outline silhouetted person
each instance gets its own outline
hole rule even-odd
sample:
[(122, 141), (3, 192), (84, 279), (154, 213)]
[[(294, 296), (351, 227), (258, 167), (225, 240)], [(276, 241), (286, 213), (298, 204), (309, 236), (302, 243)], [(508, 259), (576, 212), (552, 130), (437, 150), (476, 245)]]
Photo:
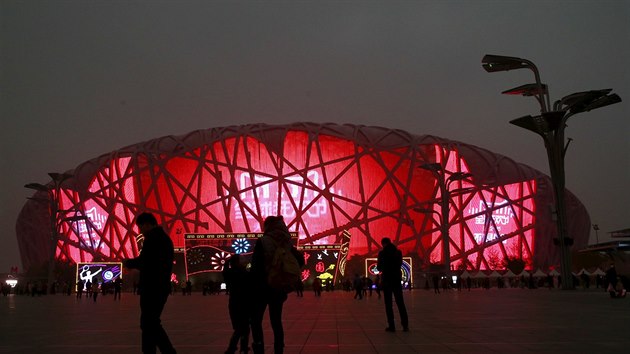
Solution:
[(183, 297), (184, 296), (186, 295), (186, 282), (181, 282), (180, 287)]
[(382, 286), (381, 281), (381, 277), (379, 273), (375, 278), (374, 280), (375, 290), (378, 296), (378, 299), (382, 298), (381, 297), (381, 290)]
[(313, 282), (313, 285), (312, 285), (315, 296), (319, 297), (320, 295), (321, 297), (322, 289), (322, 283), (320, 279), (316, 277)]
[(368, 277), (365, 278), (365, 280), (368, 293), (369, 291), (369, 295), (371, 298), (373, 291), (373, 285), (374, 283), (372, 279)]
[(83, 282), (79, 280), (77, 283), (77, 290), (76, 297), (77, 299), (81, 299), (82, 298), (83, 290)]
[(385, 237), (380, 241), (383, 248), (379, 253), (377, 267), (382, 276), (381, 281), (384, 297), (385, 308), (388, 325), (386, 331), (395, 332), (395, 326), (393, 310), (392, 295), (394, 296), (399, 313), (403, 331), (408, 331), (408, 317), (402, 293), (402, 273), (401, 269), (402, 263), (402, 254), (391, 241), (389, 238)]
[(228, 308), (232, 327), (234, 331), (229, 342), (228, 348), (224, 354), (235, 354), (237, 347), (240, 341), (240, 353), (248, 353), (248, 344), (250, 329), (251, 307), (251, 292), (252, 292), (250, 275), (245, 266), (241, 261), (240, 256), (236, 253), (226, 263), (223, 271), (223, 275), (229, 294)]
[(192, 283), (189, 279), (188, 281), (187, 279), (185, 287), (185, 291), (187, 295), (191, 295), (192, 293)]
[(615, 289), (617, 284), (617, 274), (614, 263), (613, 265), (612, 263), (609, 268), (606, 272), (606, 279), (609, 285), (609, 288)]
[(334, 285), (332, 279), (329, 279), (325, 281), (325, 286), (326, 292), (330, 292), (334, 291)]
[(119, 275), (114, 282), (114, 300), (118, 299), (119, 300), (121, 299), (122, 281), (121, 277)]
[(97, 280), (93, 280), (95, 281), (91, 284), (91, 290), (94, 303), (95, 302), (96, 302), (98, 296), (99, 290), (99, 284)]
[(262, 325), (263, 316), (267, 306), (269, 306), (269, 316), (274, 335), (274, 353), (282, 354), (284, 349), (284, 333), (282, 323), (282, 315), (283, 305), (287, 298), (287, 292), (273, 288), (268, 284), (267, 277), (277, 247), (284, 247), (294, 255), (300, 267), (304, 265), (304, 255), (291, 245), (290, 234), (282, 216), (269, 216), (264, 220), (263, 227), (264, 235), (257, 240), (252, 257), (251, 270), (253, 278), (254, 292), (257, 296), (255, 300), (253, 315), (251, 326), (253, 341), (252, 345), (254, 353), (264, 353), (264, 341)]
[(440, 293), (439, 286), (440, 279), (438, 275), (433, 275), (432, 277), (432, 281), (435, 295)]
[(355, 291), (354, 299), (359, 299), (360, 301), (363, 297), (363, 279), (358, 275), (360, 274), (356, 273), (353, 282), (353, 287)]
[(299, 297), (303, 297), (304, 283), (300, 280), (297, 285), (296, 290), (296, 295)]
[(138, 257), (124, 260), (124, 267), (140, 270), (138, 289), (140, 293), (140, 303), (141, 313), (140, 324), (142, 331), (142, 353), (156, 353), (156, 348), (160, 349), (161, 353), (172, 353), (176, 352), (161, 324), (160, 317), (169, 295), (170, 281), (174, 256), (173, 244), (170, 238), (158, 224), (156, 219), (151, 213), (142, 213), (136, 219), (136, 224), (144, 237), (144, 244)]

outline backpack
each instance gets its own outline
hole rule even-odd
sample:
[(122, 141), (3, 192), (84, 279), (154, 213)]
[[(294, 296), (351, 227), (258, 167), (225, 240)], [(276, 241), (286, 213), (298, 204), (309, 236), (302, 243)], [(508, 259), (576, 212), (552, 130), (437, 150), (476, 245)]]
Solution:
[(295, 291), (301, 279), (301, 274), (302, 272), (298, 261), (291, 251), (291, 248), (284, 245), (280, 245), (273, 241), (276, 245), (267, 275), (267, 284), (273, 289), (288, 293)]

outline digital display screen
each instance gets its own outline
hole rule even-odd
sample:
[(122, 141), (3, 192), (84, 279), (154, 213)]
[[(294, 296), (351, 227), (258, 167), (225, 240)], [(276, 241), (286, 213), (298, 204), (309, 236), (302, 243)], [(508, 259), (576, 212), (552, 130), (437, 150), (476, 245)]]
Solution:
[(81, 262), (77, 263), (76, 280), (76, 286), (82, 286), (84, 291), (87, 290), (87, 282), (94, 283), (95, 281), (102, 285), (102, 284), (113, 283), (118, 277), (122, 277), (122, 262)]
[[(262, 237), (263, 233), (218, 233), (196, 234), (188, 233), (184, 235), (185, 245), (186, 272), (187, 276), (205, 272), (221, 272), (228, 259), (234, 254), (238, 254), (244, 257), (245, 262), (249, 262), (258, 238)], [(291, 231), (291, 239), (294, 246), (297, 245), (298, 234)]]

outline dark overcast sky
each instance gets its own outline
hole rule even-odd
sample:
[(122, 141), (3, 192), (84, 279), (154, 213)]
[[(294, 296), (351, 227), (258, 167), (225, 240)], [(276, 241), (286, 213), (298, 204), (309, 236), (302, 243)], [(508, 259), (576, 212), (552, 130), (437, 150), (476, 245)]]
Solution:
[(0, 99), (2, 159), (0, 215), (0, 273), (20, 264), (15, 233), (16, 217), (31, 191), (22, 187), (29, 182), (48, 183), (47, 172), (63, 172), (97, 156), (140, 141), (214, 127), (262, 122), (280, 124), (301, 121), (350, 123), (402, 129), (415, 134), (431, 134), (477, 145), (549, 173), (543, 142), (537, 135), (507, 123), (511, 119), (539, 112), (535, 99), (500, 95), (500, 91), (533, 81), (533, 74), (525, 70), (488, 74), (481, 68), (480, 59), (487, 53), (524, 57), (536, 63), (554, 101), (576, 91), (611, 88), (624, 99), (622, 103), (571, 118), (565, 134), (573, 139), (566, 156), (567, 187), (587, 206), (593, 223), (600, 225), (599, 241), (606, 240), (609, 231), (630, 227), (630, 106), (630, 1), (614, 1), (190, 1), (0, 1)]

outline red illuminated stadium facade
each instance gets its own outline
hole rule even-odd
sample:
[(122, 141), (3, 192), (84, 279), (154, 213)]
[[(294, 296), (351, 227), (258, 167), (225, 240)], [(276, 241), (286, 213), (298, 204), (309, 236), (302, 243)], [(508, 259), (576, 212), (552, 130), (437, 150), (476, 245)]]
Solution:
[[(134, 216), (143, 210), (154, 213), (180, 251), (185, 247), (184, 235), (192, 233), (259, 233), (261, 221), (268, 215), (283, 215), (291, 231), (299, 233), (299, 245), (339, 244), (344, 233), (350, 234), (350, 255), (375, 256), (380, 248), (381, 237), (390, 237), (406, 255), (415, 255), (427, 264), (442, 262), (442, 239), (440, 231), (440, 189), (434, 174), (419, 166), (438, 163), (447, 178), (454, 173), (470, 173), (471, 177), (451, 182), (449, 206), (450, 259), (453, 269), (496, 269), (506, 256), (527, 261), (528, 268), (553, 266), (559, 263), (558, 251), (553, 241), (557, 231), (552, 215), (553, 196), (550, 178), (536, 170), (503, 156), (468, 144), (432, 136), (411, 134), (401, 130), (345, 124), (294, 123), (287, 125), (256, 124), (199, 130), (180, 136), (168, 136), (130, 146), (82, 163), (70, 172), (73, 177), (63, 182), (56, 198), (60, 212), (58, 216), (56, 258), (73, 262), (116, 261), (138, 255)], [(23, 264), (25, 268), (48, 260), (51, 229), (48, 204), (29, 199), (22, 210), (17, 221), (17, 235)], [(576, 249), (586, 246), (590, 225), (589, 217), (584, 207), (571, 193), (566, 192), (570, 232)], [(38, 191), (34, 199), (48, 198), (46, 192)], [(426, 213), (428, 207), (436, 213)]]

